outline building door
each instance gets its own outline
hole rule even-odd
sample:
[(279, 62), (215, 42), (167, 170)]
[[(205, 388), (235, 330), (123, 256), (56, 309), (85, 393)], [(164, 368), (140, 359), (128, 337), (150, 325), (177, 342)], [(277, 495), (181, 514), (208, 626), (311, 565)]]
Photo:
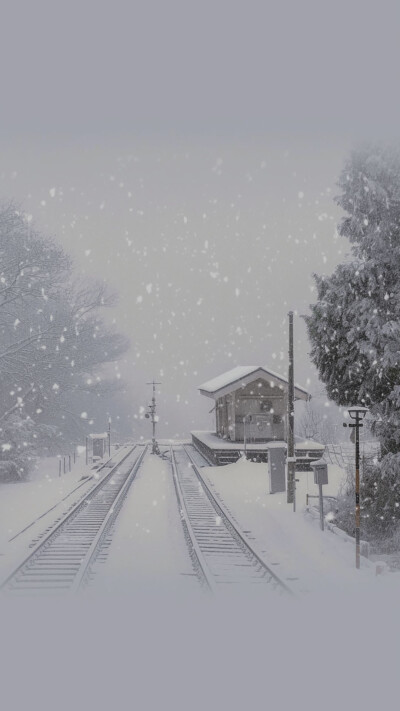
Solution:
[(94, 439), (93, 442), (93, 456), (102, 458), (104, 454), (104, 440), (102, 439)]

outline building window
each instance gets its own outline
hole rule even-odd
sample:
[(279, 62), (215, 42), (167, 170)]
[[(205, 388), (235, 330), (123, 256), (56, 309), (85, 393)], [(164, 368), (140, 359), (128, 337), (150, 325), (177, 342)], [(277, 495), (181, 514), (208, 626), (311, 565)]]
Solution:
[(263, 412), (269, 412), (273, 409), (271, 401), (266, 401), (262, 400), (260, 403), (260, 411)]

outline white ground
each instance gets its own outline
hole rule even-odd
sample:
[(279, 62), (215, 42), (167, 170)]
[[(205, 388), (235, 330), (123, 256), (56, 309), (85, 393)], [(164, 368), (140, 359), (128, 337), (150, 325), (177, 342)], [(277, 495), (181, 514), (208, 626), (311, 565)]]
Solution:
[[(0, 484), (0, 582), (10, 572), (16, 563), (29, 553), (31, 542), (35, 540), (60, 517), (64, 514), (88, 492), (103, 475), (85, 464), (85, 457), (82, 453), (71, 466), (71, 472), (62, 473), (59, 477), (58, 457), (43, 458), (38, 461), (27, 482), (13, 482)], [(123, 456), (122, 448), (119, 456)], [(109, 473), (107, 468), (103, 473)]]
[[(286, 502), (286, 493), (269, 495), (266, 464), (257, 464), (240, 459), (235, 465), (201, 469), (222, 502), (248, 536), (250, 543), (296, 593), (327, 593), (339, 588), (376, 584), (376, 566), (362, 558), (362, 569), (356, 572), (354, 542), (345, 540), (328, 530), (320, 531), (318, 520), (305, 513), (306, 493), (318, 494), (311, 472), (298, 473), (296, 514)], [(130, 593), (141, 590), (192, 593), (198, 589), (183, 534), (169, 462), (149, 454), (140, 470), (123, 505), (105, 563), (98, 565), (95, 589), (101, 592)], [(28, 551), (31, 540), (35, 540), (76, 502), (91, 489), (99, 475), (79, 459), (71, 472), (59, 477), (57, 457), (40, 462), (30, 481), (25, 483), (3, 484), (0, 488), (0, 574), (2, 579)], [(329, 485), (324, 487), (324, 494), (336, 495), (343, 473), (339, 467), (329, 466)], [(385, 573), (386, 583), (397, 580), (400, 575)], [(9, 541), (26, 527), (26, 532)]]
[[(222, 503), (246, 533), (250, 543), (295, 592), (302, 597), (306, 594), (324, 596), (347, 590), (351, 594), (359, 589), (375, 589), (400, 580), (400, 575), (386, 573), (377, 580), (376, 565), (361, 556), (361, 570), (355, 570), (355, 540), (337, 535), (329, 530), (321, 531), (319, 520), (306, 513), (306, 494), (318, 495), (318, 488), (313, 481), (313, 472), (298, 472), (296, 512), (286, 502), (286, 493), (269, 495), (267, 465), (251, 463), (242, 459), (236, 463), (222, 467), (205, 467), (202, 471)], [(106, 562), (97, 574), (94, 590), (132, 593), (141, 591), (192, 594), (196, 588), (177, 510), (176, 497), (169, 463), (151, 455), (146, 459), (133, 484), (120, 515)], [(323, 487), (324, 495), (336, 495), (345, 474), (339, 467), (329, 465), (329, 484)]]
[[(305, 514), (306, 494), (318, 494), (318, 488), (313, 481), (313, 472), (296, 472), (298, 480), (296, 494), (296, 512), (293, 511), (293, 505), (286, 502), (286, 493), (269, 494), (267, 464), (258, 464), (241, 459), (234, 464), (221, 467), (203, 468), (202, 472), (242, 529), (247, 532), (250, 542), (268, 563), (273, 563), (273, 569), (296, 592), (322, 592), (338, 587), (357, 585), (375, 577), (375, 567), (361, 557), (362, 569), (355, 571), (355, 549), (353, 540), (348, 542), (328, 530), (321, 531), (319, 520)], [(344, 473), (337, 467), (330, 466), (329, 471), (330, 484), (323, 487), (325, 495), (335, 495)]]
[[(303, 481), (298, 491), (298, 510), (295, 515), (284, 502), (284, 495), (267, 495), (266, 466), (240, 463), (206, 472), (230, 509), (261, 550), (281, 556), (279, 573), (299, 577), (298, 590), (309, 589), (316, 594), (301, 595), (291, 604), (258, 605), (244, 600), (210, 600), (197, 594), (181, 532), (169, 470), (163, 461), (150, 456), (127, 497), (99, 585), (102, 590), (116, 593), (123, 586), (126, 596), (82, 596), (73, 600), (28, 600), (2, 599), (0, 607), (0, 663), (3, 674), (0, 699), (6, 711), (88, 708), (98, 711), (130, 707), (142, 710), (200, 711), (211, 708), (232, 711), (272, 708), (335, 711), (339, 708), (369, 711), (396, 705), (400, 627), (398, 620), (399, 575), (389, 574), (375, 577), (366, 570), (354, 571), (353, 546), (318, 530), (318, 525), (303, 518), (307, 474), (299, 474)], [(0, 527), (3, 553), (15, 554), (6, 543), (10, 527), (14, 531), (79, 482), (80, 468), (59, 481), (47, 481), (44, 462), (32, 483), (0, 486)]]
[(185, 541), (176, 498), (170, 464), (168, 460), (149, 454), (144, 461), (129, 491), (115, 529), (106, 563), (98, 567), (95, 582), (95, 591), (129, 594), (151, 592), (173, 594), (176, 590), (180, 595), (187, 592), (196, 593), (200, 590), (193, 571)]

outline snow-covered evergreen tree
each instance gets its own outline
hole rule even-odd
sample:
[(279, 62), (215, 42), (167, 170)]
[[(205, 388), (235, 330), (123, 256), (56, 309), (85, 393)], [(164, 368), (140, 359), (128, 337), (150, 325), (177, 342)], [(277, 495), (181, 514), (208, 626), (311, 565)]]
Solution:
[(306, 320), (312, 347), (311, 356), (327, 389), (328, 395), (339, 405), (364, 404), (369, 407), (375, 421), (374, 429), (380, 440), (383, 458), (379, 465), (380, 477), (373, 473), (373, 478), (377, 481), (374, 508), (379, 499), (382, 512), (392, 508), (382, 504), (383, 499), (389, 501), (393, 487), (391, 483), (392, 476), (400, 478), (400, 458), (391, 456), (400, 452), (400, 153), (399, 149), (376, 146), (368, 146), (353, 152), (344, 168), (338, 183), (341, 191), (337, 201), (347, 214), (339, 226), (339, 233), (349, 239), (352, 244), (352, 260), (340, 265), (330, 277), (315, 276), (318, 298)]

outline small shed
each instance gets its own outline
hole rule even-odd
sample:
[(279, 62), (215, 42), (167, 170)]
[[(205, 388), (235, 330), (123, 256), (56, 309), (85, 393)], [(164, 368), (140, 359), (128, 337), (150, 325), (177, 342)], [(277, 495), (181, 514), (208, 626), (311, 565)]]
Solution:
[[(287, 441), (287, 425), (288, 381), (280, 375), (262, 366), (239, 366), (199, 386), (200, 393), (215, 400), (216, 433), (217, 437), (234, 442), (241, 442), (245, 440), (256, 443), (280, 440)], [(295, 399), (307, 400), (311, 397), (304, 388), (295, 385)]]
[(100, 434), (89, 434), (87, 439), (88, 447), (88, 459), (92, 460), (92, 461), (103, 458), (107, 451), (108, 443), (108, 433), (102, 433)]

